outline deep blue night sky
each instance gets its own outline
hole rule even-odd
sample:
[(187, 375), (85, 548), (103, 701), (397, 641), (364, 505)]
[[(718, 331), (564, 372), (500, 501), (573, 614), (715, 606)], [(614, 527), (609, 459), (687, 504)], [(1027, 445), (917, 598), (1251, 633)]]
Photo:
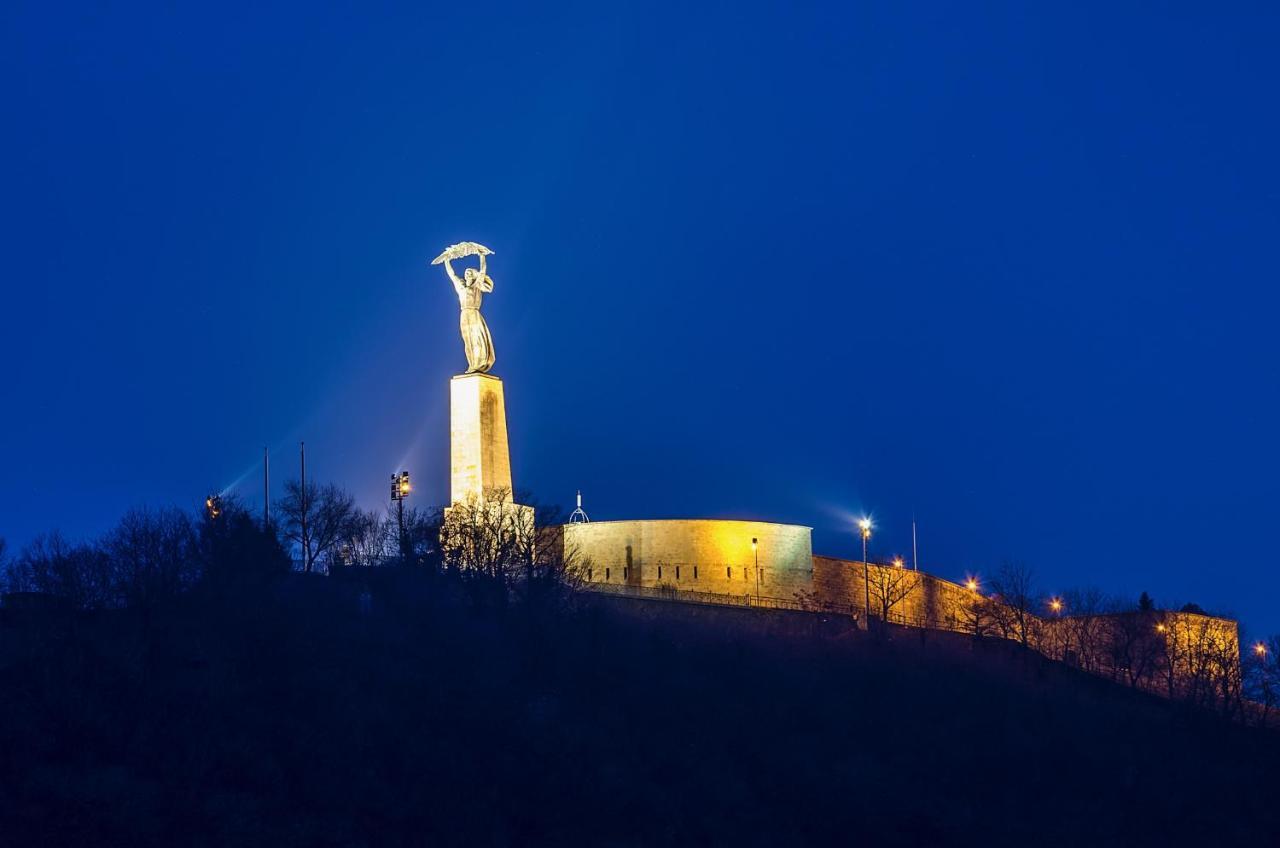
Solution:
[(389, 474), (403, 464), (416, 476), (420, 504), (447, 499), (447, 379), (464, 368), (452, 287), (428, 262), (445, 244), (469, 238), (492, 246), (496, 291), (484, 302), (507, 392), (516, 485), (567, 505), (580, 487), (592, 517), (751, 517), (813, 525), (817, 552), (853, 553), (852, 517), (868, 509), (879, 523), (872, 554), (910, 553), (910, 516), (918, 516), (922, 567), (952, 578), (1015, 558), (1034, 566), (1046, 591), (1085, 585), (1238, 614), (1252, 633), (1280, 631), (1275, 518), (1280, 509), (1276, 232), (1280, 219), (1278, 11), (1274, 5), (1003, 4), (762, 5), (732, 4), (446, 7), (159, 5), (112, 9), (21, 3), (0, 13), (3, 294), (0, 531), (15, 547), (53, 526), (78, 539), (105, 530), (132, 504), (195, 506), (209, 490), (230, 486), (258, 502), (261, 448), (271, 447), (275, 482), (296, 473), (297, 440), (306, 438), (310, 472), (380, 506)]

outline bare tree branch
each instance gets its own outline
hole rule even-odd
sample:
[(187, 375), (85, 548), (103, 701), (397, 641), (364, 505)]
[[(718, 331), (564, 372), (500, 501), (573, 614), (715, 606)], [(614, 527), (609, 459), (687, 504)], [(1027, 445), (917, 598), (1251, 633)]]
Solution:
[(282, 518), (283, 537), (297, 547), (302, 561), (302, 570), (308, 573), (318, 569), (327, 569), (329, 565), (340, 561), (337, 555), (342, 545), (354, 546), (354, 541), (362, 532), (362, 518), (351, 495), (333, 484), (322, 486), (309, 481), (305, 488), (297, 481), (286, 482), (286, 494), (278, 508)]

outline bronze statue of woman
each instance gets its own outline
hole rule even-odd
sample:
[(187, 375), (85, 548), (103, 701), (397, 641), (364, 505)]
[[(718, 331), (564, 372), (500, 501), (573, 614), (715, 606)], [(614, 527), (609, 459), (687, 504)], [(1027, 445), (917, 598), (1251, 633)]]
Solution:
[[(465, 242), (448, 248), (432, 263), (437, 265), (442, 261), (458, 295), (460, 306), (460, 329), (469, 366), (466, 373), (487, 372), (495, 363), (495, 352), (490, 332), (480, 312), (483, 293), (493, 292), (493, 282), (486, 272), (486, 255), (492, 253), (489, 249), (474, 243)], [(461, 278), (455, 273), (450, 261), (468, 255), (479, 255), (479, 269), (467, 268)]]

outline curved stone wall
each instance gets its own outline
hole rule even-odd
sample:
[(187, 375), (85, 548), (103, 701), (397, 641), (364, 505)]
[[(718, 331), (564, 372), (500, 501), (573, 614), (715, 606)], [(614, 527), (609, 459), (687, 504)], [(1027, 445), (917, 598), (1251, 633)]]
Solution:
[[(705, 519), (605, 521), (564, 525), (565, 546), (590, 561), (589, 582), (650, 587), (666, 586), (685, 591), (712, 592), (739, 596), (757, 594), (763, 597), (792, 600), (797, 593), (811, 591), (813, 565), (810, 527), (752, 521)], [(758, 571), (750, 542), (753, 538), (757, 539)]]

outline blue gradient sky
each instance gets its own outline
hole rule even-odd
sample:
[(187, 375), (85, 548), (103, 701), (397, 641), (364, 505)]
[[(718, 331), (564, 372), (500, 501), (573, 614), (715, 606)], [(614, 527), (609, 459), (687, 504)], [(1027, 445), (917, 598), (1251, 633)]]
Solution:
[(580, 486), (594, 518), (724, 515), (812, 524), (817, 551), (852, 553), (851, 517), (868, 509), (879, 522), (873, 554), (908, 553), (915, 511), (923, 567), (952, 578), (1014, 557), (1033, 565), (1050, 591), (1086, 584), (1239, 614), (1253, 631), (1280, 631), (1275, 517), (1280, 510), (1276, 231), (1280, 220), (1278, 8), (1271, 4), (988, 4), (734, 4), (519, 6), (230, 5), (130, 4), (124, 9), (17, 3), (0, 12), (3, 294), (0, 531), (15, 545), (54, 525), (79, 538), (104, 530), (134, 503), (195, 505), (208, 490), (237, 484), (256, 502), (261, 447), (272, 448), (276, 482), (296, 472), (296, 441), (306, 438), (311, 473), (349, 486), (370, 508), (383, 502), (388, 475), (403, 464), (415, 474), (421, 503), (447, 498), (447, 379), (464, 367), (453, 290), (429, 261), (445, 243), (471, 238), (493, 246), (496, 292), (484, 304), (507, 389), (516, 484), (566, 505)]

